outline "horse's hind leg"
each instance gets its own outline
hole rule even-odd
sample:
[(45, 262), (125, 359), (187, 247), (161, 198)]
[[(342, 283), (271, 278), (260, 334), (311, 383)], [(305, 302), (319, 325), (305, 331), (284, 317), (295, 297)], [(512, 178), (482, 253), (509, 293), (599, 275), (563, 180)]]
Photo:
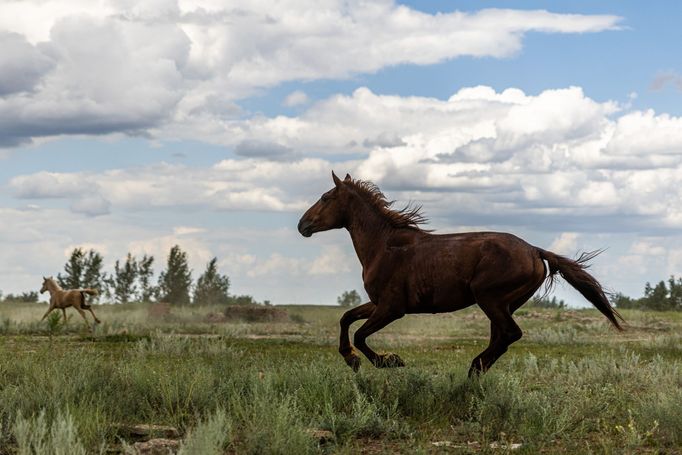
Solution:
[(490, 326), (490, 339), (488, 347), (486, 349), (473, 359), (468, 374), (469, 377), (480, 374), (483, 369), (483, 358), (489, 355), (491, 350), (499, 343), (500, 332), (495, 325), (491, 321)]
[(397, 355), (392, 353), (378, 354), (369, 347), (366, 343), (366, 338), (385, 327), (390, 323), (402, 317), (402, 315), (393, 311), (388, 307), (382, 307), (378, 305), (376, 309), (362, 326), (355, 332), (354, 339), (355, 346), (371, 361), (374, 366), (379, 368), (396, 367), (401, 367), (405, 365), (401, 358)]
[(63, 316), (63, 323), (65, 324), (67, 323), (67, 319), (66, 312), (65, 308), (62, 308)]
[(87, 320), (85, 313), (80, 307), (76, 306), (73, 307), (79, 312), (79, 313), (82, 317), (86, 325), (86, 326), (89, 330), (91, 329), (90, 325)]
[[(490, 354), (490, 352), (499, 341), (501, 334), (496, 325), (491, 320), (490, 327), (491, 332), (490, 335), (490, 339), (488, 347), (473, 360), (468, 375), (470, 377), (481, 372), (483, 365), (482, 358)], [(532, 293), (530, 296), (518, 300), (512, 304), (509, 305), (509, 312), (512, 314), (532, 297)]]
[(489, 306), (479, 303), (488, 317), (491, 319), (491, 341), (489, 347), (475, 358), (469, 370), (469, 376), (477, 375), (488, 370), (496, 361), (497, 359), (505, 353), (510, 345), (522, 337), (522, 331), (511, 316), (507, 305)]
[(92, 315), (96, 323), (101, 323), (101, 321), (97, 318), (92, 309), (91, 306), (88, 309)]
[(357, 371), (360, 365), (360, 358), (352, 347), (349, 337), (349, 328), (352, 323), (358, 320), (369, 318), (376, 308), (376, 307), (372, 302), (368, 302), (345, 312), (340, 320), (340, 333), (339, 352), (344, 358), (347, 364), (355, 371)]

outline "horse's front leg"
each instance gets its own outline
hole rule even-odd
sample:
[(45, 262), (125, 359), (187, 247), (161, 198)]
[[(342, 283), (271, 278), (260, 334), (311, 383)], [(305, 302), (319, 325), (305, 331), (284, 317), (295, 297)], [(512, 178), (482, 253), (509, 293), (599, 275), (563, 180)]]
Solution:
[(44, 315), (41, 319), (41, 321), (45, 319), (48, 315), (54, 308), (55, 307), (50, 306)]
[(405, 365), (402, 359), (397, 355), (392, 353), (378, 354), (369, 347), (366, 342), (366, 338), (385, 327), (392, 322), (402, 317), (405, 313), (399, 312), (388, 306), (377, 305), (375, 310), (364, 324), (355, 332), (354, 339), (354, 344), (372, 363), (376, 368), (382, 368), (401, 367)]
[(42, 322), (54, 308), (55, 310), (55, 305), (52, 299), (51, 299), (49, 304), (49, 308), (41, 319)]
[(367, 302), (345, 312), (340, 320), (340, 333), (339, 352), (344, 358), (347, 364), (355, 371), (359, 370), (360, 362), (360, 358), (356, 351), (354, 350), (349, 338), (349, 326), (357, 320), (369, 318), (376, 308), (373, 302)]

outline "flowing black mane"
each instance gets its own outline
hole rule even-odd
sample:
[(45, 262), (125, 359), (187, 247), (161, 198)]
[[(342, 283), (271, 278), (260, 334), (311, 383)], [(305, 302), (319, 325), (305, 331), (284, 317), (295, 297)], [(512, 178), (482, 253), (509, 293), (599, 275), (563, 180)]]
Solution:
[(385, 196), (375, 184), (369, 181), (357, 180), (352, 180), (344, 182), (351, 186), (356, 192), (360, 196), (374, 207), (390, 222), (391, 226), (398, 228), (407, 228), (423, 230), (420, 225), (428, 222), (428, 220), (421, 212), (421, 206), (410, 206), (409, 204), (404, 208), (397, 210), (391, 208), (395, 201), (388, 201)]

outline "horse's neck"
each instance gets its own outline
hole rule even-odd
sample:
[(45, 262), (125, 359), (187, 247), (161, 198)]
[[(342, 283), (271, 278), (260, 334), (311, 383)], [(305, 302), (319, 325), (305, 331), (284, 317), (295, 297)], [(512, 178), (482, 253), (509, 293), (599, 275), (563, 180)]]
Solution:
[(50, 285), (48, 285), (48, 291), (52, 297), (53, 294), (54, 295), (56, 295), (63, 291), (63, 289), (56, 283), (50, 283)]
[(390, 233), (391, 229), (385, 219), (365, 204), (361, 204), (360, 209), (355, 211), (349, 222), (347, 229), (350, 233), (354, 248), (363, 268), (369, 267), (385, 250), (385, 246)]

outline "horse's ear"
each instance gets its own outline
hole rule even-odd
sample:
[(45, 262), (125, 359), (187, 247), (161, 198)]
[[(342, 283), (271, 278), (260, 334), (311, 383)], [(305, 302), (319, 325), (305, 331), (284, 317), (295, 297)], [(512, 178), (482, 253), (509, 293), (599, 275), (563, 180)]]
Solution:
[(45, 281), (48, 279), (44, 276), (43, 275), (43, 280)]
[(332, 172), (332, 177), (335, 184), (338, 188), (342, 183), (342, 182), (335, 174), (333, 170)]
[(344, 182), (348, 182), (352, 181), (352, 179), (350, 175), (350, 174), (347, 173), (345, 177)]

